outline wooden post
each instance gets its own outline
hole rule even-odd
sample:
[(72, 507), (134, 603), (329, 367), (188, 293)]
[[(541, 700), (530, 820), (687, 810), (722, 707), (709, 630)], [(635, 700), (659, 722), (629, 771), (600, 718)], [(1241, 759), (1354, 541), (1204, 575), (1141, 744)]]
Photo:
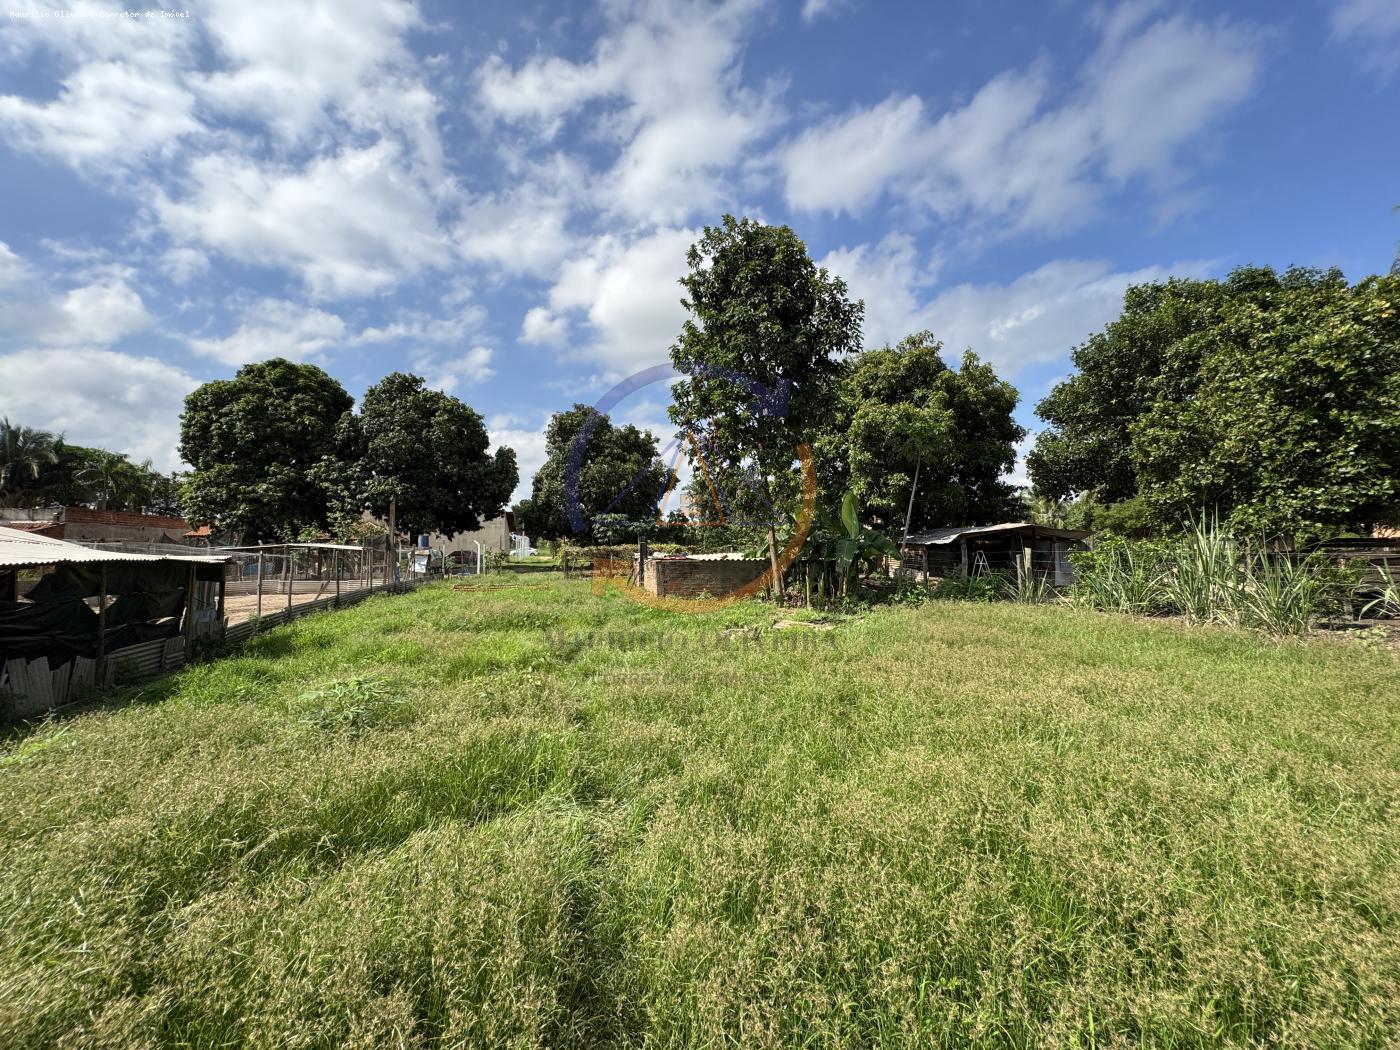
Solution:
[(262, 614), (262, 591), (264, 571), (264, 554), (259, 550), (257, 557), (256, 584), (256, 610), (255, 615), (260, 618)]
[(284, 545), (284, 557), (286, 565), (287, 582), (286, 587), (286, 611), (288, 622), (291, 618), (293, 599), (293, 569), (290, 545)]
[(217, 599), (217, 619), (221, 635), (226, 629), (226, 617), (225, 604), (228, 563), (224, 563), (221, 567), (221, 573), (218, 584)]
[(649, 554), (649, 544), (645, 538), (639, 538), (639, 554), (638, 585), (644, 590), (646, 585), (647, 562)]
[(966, 539), (964, 537), (959, 540), (961, 559), (961, 567), (964, 578), (970, 575), (969, 566), (969, 553)]
[(337, 549), (334, 554), (335, 560), (335, 591), (334, 606), (339, 607), (340, 603), (341, 581), (341, 552)]
[(108, 575), (108, 567), (104, 562), (100, 571), (100, 588), (98, 617), (98, 634), (95, 673), (97, 682), (101, 683), (103, 679), (103, 667), (106, 650), (106, 638)]
[(196, 590), (197, 585), (195, 564), (191, 561), (187, 579), (187, 596), (185, 612), (184, 634), (186, 645), (186, 661), (191, 657), (194, 639)]

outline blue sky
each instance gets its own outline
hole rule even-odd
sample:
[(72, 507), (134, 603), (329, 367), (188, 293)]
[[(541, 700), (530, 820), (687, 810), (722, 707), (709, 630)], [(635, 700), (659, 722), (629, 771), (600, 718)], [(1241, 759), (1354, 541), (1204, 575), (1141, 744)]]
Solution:
[[(930, 327), (954, 356), (970, 345), (1022, 389), (1021, 419), (1067, 369), (1070, 348), (1115, 315), (1125, 284), (1172, 274), (1221, 274), (1239, 263), (1338, 265), (1353, 279), (1388, 268), (1400, 228), (1400, 0), (1308, 0), (1220, 3), (804, 0), (577, 4), (212, 0), (188, 5), (187, 16), (113, 17), (118, 5), (19, 2), (0, 26), (0, 414), (175, 468), (179, 405), (190, 388), (275, 354), (320, 364), (356, 394), (390, 370), (413, 370), (474, 406), (522, 461), (522, 492), (542, 456), (547, 415), (665, 358), (682, 316), (676, 279), (699, 227), (728, 211), (793, 225), (816, 257), (866, 300), (868, 346)], [(663, 433), (664, 406), (653, 387), (616, 413)]]

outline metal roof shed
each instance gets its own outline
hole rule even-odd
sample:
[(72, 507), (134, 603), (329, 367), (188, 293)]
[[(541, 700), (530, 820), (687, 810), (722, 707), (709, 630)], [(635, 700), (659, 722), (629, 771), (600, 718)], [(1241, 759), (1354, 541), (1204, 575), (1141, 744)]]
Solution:
[[(217, 582), (218, 616), (222, 617), (225, 555), (146, 554), (89, 547), (0, 526), (0, 690), (15, 697), (15, 714), (27, 715), (66, 701), (71, 687), (105, 681), (108, 656), (116, 657), (119, 650), (138, 662), (148, 658), (147, 649), (160, 648), (157, 667), (162, 670), (178, 645), (180, 663), (193, 636), (197, 593), (202, 581), (208, 594)], [(29, 587), (23, 601), (19, 592), (20, 574), (39, 568), (52, 568)]]
[(903, 543), (904, 562), (927, 576), (942, 576), (954, 571), (973, 576), (994, 572), (1017, 575), (1025, 563), (1056, 586), (1072, 583), (1073, 573), (1068, 557), (1071, 550), (1084, 549), (1091, 532), (1040, 525), (1029, 522), (1009, 522), (989, 525), (947, 527), (911, 534)]

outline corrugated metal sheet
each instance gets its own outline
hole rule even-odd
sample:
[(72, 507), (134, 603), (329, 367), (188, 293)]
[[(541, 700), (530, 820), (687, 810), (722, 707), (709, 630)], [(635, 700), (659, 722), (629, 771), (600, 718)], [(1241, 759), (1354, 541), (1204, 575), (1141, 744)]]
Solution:
[(71, 543), (0, 526), (0, 567), (8, 567), (78, 562), (96, 563), (122, 561), (159, 561), (155, 556), (116, 552), (100, 552)]
[(1080, 530), (1064, 529), (1024, 522), (1015, 522), (983, 526), (946, 527), (916, 534), (911, 534), (905, 542), (910, 545), (923, 546), (949, 544), (964, 536), (1030, 529), (1035, 529), (1038, 534), (1055, 538), (1076, 539), (1088, 537), (1090, 533)]
[(192, 554), (188, 555), (168, 553), (150, 554), (106, 547), (92, 547), (42, 536), (6, 527), (0, 527), (0, 568), (82, 562), (99, 563), (142, 561), (152, 562), (167, 561), (209, 563), (225, 563), (230, 559), (227, 555)]

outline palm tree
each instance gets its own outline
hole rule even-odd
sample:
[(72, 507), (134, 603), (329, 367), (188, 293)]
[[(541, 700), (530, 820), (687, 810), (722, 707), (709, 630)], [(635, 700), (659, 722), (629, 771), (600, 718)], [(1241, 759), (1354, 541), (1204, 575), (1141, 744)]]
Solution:
[(1069, 500), (1059, 499), (1032, 491), (1027, 501), (1030, 519), (1033, 523), (1049, 527), (1062, 528), (1066, 525), (1071, 504)]
[(20, 503), (26, 496), (33, 498), (39, 493), (35, 485), (45, 466), (58, 462), (57, 443), (61, 439), (48, 432), (11, 423), (8, 418), (0, 418), (0, 503)]
[(145, 479), (140, 468), (130, 462), (124, 455), (104, 451), (77, 473), (77, 480), (90, 489), (91, 497), (99, 510), (114, 509), (145, 502)]

